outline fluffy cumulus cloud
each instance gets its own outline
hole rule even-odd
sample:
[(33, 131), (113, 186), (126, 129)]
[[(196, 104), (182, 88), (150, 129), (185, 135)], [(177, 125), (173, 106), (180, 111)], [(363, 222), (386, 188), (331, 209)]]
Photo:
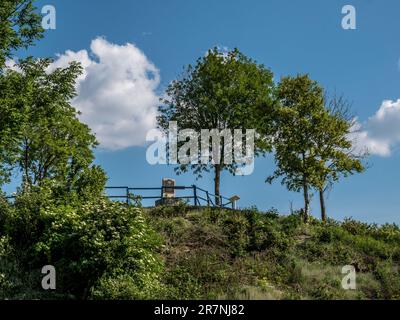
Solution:
[(81, 120), (90, 126), (95, 133), (102, 149), (117, 150), (135, 146), (140, 146), (144, 144), (147, 131), (155, 126), (157, 107), (159, 100), (157, 91), (160, 81), (159, 71), (148, 59), (142, 51), (132, 44), (120, 45), (113, 44), (102, 38), (97, 38), (91, 42), (90, 51), (84, 50), (76, 52), (68, 50), (64, 54), (60, 54), (50, 67), (50, 71), (58, 67), (65, 67), (72, 61), (77, 61), (81, 63), (84, 70), (77, 83), (77, 97), (71, 102), (81, 113)]
[(382, 156), (386, 157), (391, 155), (394, 148), (400, 144), (400, 99), (396, 101), (388, 100), (384, 101), (377, 112), (364, 123), (356, 122), (354, 138), (356, 147), (359, 150), (366, 150), (372, 155)]

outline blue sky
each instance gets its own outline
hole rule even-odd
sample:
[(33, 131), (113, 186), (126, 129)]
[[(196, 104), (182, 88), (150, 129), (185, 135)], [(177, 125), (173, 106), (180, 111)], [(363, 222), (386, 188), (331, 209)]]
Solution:
[[(277, 81), (283, 75), (308, 73), (328, 90), (342, 94), (353, 103), (353, 108), (360, 124), (378, 151), (372, 153), (368, 160), (369, 167), (366, 173), (348, 178), (336, 185), (327, 198), (328, 214), (337, 219), (351, 216), (360, 220), (379, 223), (392, 222), (400, 223), (400, 174), (399, 165), (400, 116), (396, 102), (400, 97), (400, 43), (399, 39), (400, 23), (400, 4), (398, 0), (329, 1), (307, 0), (302, 1), (284, 0), (251, 1), (205, 0), (201, 1), (167, 0), (134, 1), (122, 0), (107, 1), (103, 0), (48, 0), (36, 2), (39, 8), (48, 4), (54, 5), (57, 11), (57, 28), (46, 32), (45, 38), (28, 51), (30, 55), (54, 57), (58, 54), (67, 56), (66, 51), (86, 53), (81, 55), (88, 63), (88, 79), (82, 86), (82, 95), (77, 102), (82, 109), (95, 99), (98, 74), (101, 66), (91, 66), (103, 57), (106, 64), (107, 49), (123, 56), (123, 52), (133, 52), (138, 58), (132, 62), (132, 69), (140, 62), (146, 72), (154, 66), (160, 83), (144, 79), (143, 85), (147, 93), (145, 102), (150, 114), (154, 97), (161, 94), (168, 83), (179, 75), (184, 65), (192, 63), (210, 48), (216, 46), (231, 48), (235, 47), (272, 70)], [(213, 183), (211, 175), (198, 181), (190, 174), (175, 177), (172, 166), (150, 166), (145, 159), (146, 150), (137, 137), (142, 126), (138, 125), (136, 131), (131, 131), (133, 143), (96, 151), (96, 162), (104, 167), (110, 179), (108, 184), (150, 187), (160, 185), (162, 177), (174, 177), (181, 186), (195, 184), (212, 190)], [(222, 180), (222, 195), (239, 194), (241, 207), (255, 205), (260, 209), (276, 208), (283, 213), (289, 212), (290, 201), (296, 209), (302, 206), (302, 195), (289, 192), (277, 182), (272, 185), (265, 184), (264, 180), (274, 170), (273, 157), (257, 159), (254, 174), (244, 177), (234, 177), (224, 174)], [(341, 28), (342, 6), (352, 4), (357, 10), (357, 30), (345, 30)], [(119, 111), (118, 98), (111, 106), (111, 100), (101, 101), (101, 107), (112, 111), (116, 118)], [(313, 215), (319, 216), (318, 198), (314, 196), (312, 207)], [(103, 36), (103, 43), (91, 48), (91, 42)], [(110, 139), (118, 139), (118, 124), (112, 124), (115, 131)], [(384, 100), (391, 100), (390, 109), (381, 108)], [(387, 145), (389, 152), (379, 151), (381, 142)], [(141, 97), (132, 96), (133, 101), (139, 104)], [(108, 65), (108, 70), (119, 70), (120, 66), (113, 68)], [(105, 140), (109, 131), (101, 133)], [(376, 115), (380, 108), (384, 115)], [(123, 47), (128, 43), (132, 44), (131, 48)], [(149, 120), (143, 115), (142, 121)], [(27, 52), (20, 52), (21, 57)]]

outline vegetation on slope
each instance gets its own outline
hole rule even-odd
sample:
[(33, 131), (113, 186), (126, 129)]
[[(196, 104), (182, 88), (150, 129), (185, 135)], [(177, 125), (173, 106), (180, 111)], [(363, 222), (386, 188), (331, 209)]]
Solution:
[[(236, 211), (214, 209), (192, 210), (184, 206), (174, 208), (170, 207), (157, 208), (146, 211), (146, 215), (150, 224), (162, 235), (164, 242), (162, 253), (164, 257), (166, 273), (163, 280), (166, 286), (171, 288), (172, 298), (183, 299), (203, 298), (232, 299), (400, 299), (400, 274), (398, 268), (400, 257), (400, 229), (394, 225), (376, 226), (348, 219), (341, 223), (331, 220), (326, 224), (314, 219), (308, 224), (302, 223), (300, 215), (279, 216), (274, 210), (264, 213), (259, 212), (255, 209)], [(341, 281), (344, 276), (341, 272), (344, 265), (354, 265), (357, 271), (357, 290), (342, 290)]]
[[(163, 207), (148, 209), (112, 202), (105, 198), (98, 200), (88, 199), (83, 203), (71, 201), (64, 203), (53, 199), (49, 188), (18, 195), (14, 204), (1, 200), (0, 231), (0, 299), (227, 299), (400, 299), (400, 276), (398, 268), (400, 257), (400, 229), (395, 225), (376, 226), (350, 220), (341, 223), (330, 220), (326, 224), (313, 219), (306, 225), (298, 213), (282, 217), (273, 210), (263, 213), (253, 209), (238, 211), (208, 208), (192, 208), (187, 206)], [(41, 267), (51, 264), (57, 269), (57, 290), (44, 291), (41, 286)], [(341, 285), (342, 267), (349, 264), (355, 266), (357, 273), (357, 290), (344, 290)]]

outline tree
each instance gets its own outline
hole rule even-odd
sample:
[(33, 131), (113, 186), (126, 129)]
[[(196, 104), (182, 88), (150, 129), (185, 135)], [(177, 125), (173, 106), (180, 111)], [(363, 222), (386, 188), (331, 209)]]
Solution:
[(295, 77), (284, 77), (279, 84), (277, 90), (277, 96), (280, 101), (280, 105), (276, 110), (274, 118), (274, 137), (275, 159), (277, 168), (273, 174), (267, 178), (267, 182), (272, 183), (273, 180), (279, 177), (283, 177), (282, 184), (285, 184), (289, 190), (298, 192), (303, 191), (304, 203), (303, 217), (304, 222), (308, 222), (310, 202), (310, 191), (313, 187), (318, 177), (317, 173), (323, 170), (323, 165), (316, 157), (316, 146), (315, 139), (323, 133), (319, 124), (322, 118), (326, 117), (326, 111), (324, 105), (324, 100), (323, 89), (319, 86), (317, 82), (311, 80), (308, 75), (299, 75)]
[(76, 63), (71, 63), (69, 67), (63, 69), (59, 68), (50, 72), (49, 67), (52, 60), (46, 59), (35, 60), (30, 58), (19, 63), (20, 72), (9, 70), (7, 76), (12, 77), (20, 93), (15, 92), (11, 107), (18, 112), (21, 125), (19, 133), (15, 135), (18, 140), (15, 165), (22, 174), (24, 185), (29, 187), (42, 184), (46, 180), (54, 180), (67, 189), (72, 187), (79, 178), (80, 173), (91, 165), (93, 159), (93, 148), (97, 145), (95, 137), (87, 126), (79, 121), (77, 110), (70, 105), (70, 101), (75, 95), (75, 82), (77, 77), (81, 72), (81, 66)]
[(10, 165), (14, 160), (17, 136), (20, 129), (21, 119), (21, 114), (13, 107), (15, 104), (15, 92), (21, 92), (17, 82), (18, 78), (16, 74), (4, 76), (4, 66), (6, 59), (11, 58), (13, 53), (20, 48), (26, 48), (34, 43), (35, 39), (40, 39), (43, 35), (43, 30), (41, 26), (41, 17), (36, 13), (33, 4), (34, 0), (2, 0), (0, 3), (0, 186), (9, 181), (10, 173)]
[[(273, 94), (273, 77), (272, 72), (235, 49), (227, 53), (214, 49), (208, 51), (206, 56), (198, 59), (195, 66), (189, 65), (180, 79), (173, 81), (166, 90), (166, 98), (162, 100), (163, 104), (159, 109), (158, 126), (167, 132), (170, 121), (176, 121), (180, 129), (191, 129), (199, 132), (203, 129), (222, 131), (226, 129), (230, 130), (239, 129), (257, 129), (261, 120), (260, 116), (268, 117), (274, 103)], [(218, 153), (219, 162), (214, 163), (210, 162), (204, 163), (192, 163), (188, 164), (178, 163), (177, 173), (185, 172), (190, 169), (199, 177), (205, 172), (214, 170), (214, 183), (216, 199), (216, 204), (220, 204), (220, 187), (221, 171), (226, 170), (234, 174), (240, 165), (236, 162), (224, 163), (225, 151), (223, 146)], [(270, 146), (266, 140), (256, 139), (257, 151), (269, 150)], [(224, 143), (228, 142), (225, 135)]]
[(9, 180), (13, 163), (16, 161), (18, 147), (19, 135), (23, 121), (23, 115), (20, 111), (19, 104), (23, 99), (18, 99), (23, 92), (23, 90), (19, 74), (15, 72), (0, 75), (0, 186), (10, 181)]
[(17, 50), (21, 48), (26, 48), (34, 43), (35, 40), (42, 38), (44, 31), (41, 26), (41, 16), (35, 12), (34, 0), (2, 0), (0, 3), (0, 69), (2, 69), (7, 58), (11, 58), (13, 51)]
[(350, 107), (343, 97), (335, 97), (328, 101), (327, 111), (316, 124), (315, 131), (321, 133), (315, 137), (315, 143), (316, 147), (315, 154), (316, 159), (321, 163), (321, 169), (317, 174), (317, 178), (315, 186), (319, 193), (321, 212), (321, 218), (325, 223), (327, 218), (324, 194), (327, 189), (333, 186), (334, 183), (338, 181), (341, 176), (346, 177), (355, 173), (359, 173), (364, 171), (364, 167), (361, 160), (365, 155), (361, 154), (355, 154), (352, 147), (352, 142), (349, 138), (352, 129), (354, 125), (354, 118), (350, 113)]

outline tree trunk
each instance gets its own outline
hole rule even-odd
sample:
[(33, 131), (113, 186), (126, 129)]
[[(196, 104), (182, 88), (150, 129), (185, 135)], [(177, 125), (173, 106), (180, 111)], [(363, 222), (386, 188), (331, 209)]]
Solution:
[(319, 192), (320, 200), (321, 214), (321, 218), (324, 223), (326, 222), (327, 218), (326, 214), (326, 210), (324, 196), (324, 192), (323, 188), (320, 188)]
[[(307, 177), (306, 173), (303, 173), (302, 179), (303, 185), (304, 206), (303, 219), (304, 223), (307, 223), (309, 218), (309, 204), (310, 202), (309, 197), (309, 193), (308, 189), (309, 189), (307, 181)], [(305, 168), (306, 164), (306, 157), (304, 151), (302, 154), (302, 159), (303, 165)]]
[(29, 159), (29, 145), (27, 139), (25, 139), (24, 144), (25, 142), (24, 149), (24, 156), (23, 160), (24, 166), (24, 175), (25, 175), (24, 179), (26, 184), (30, 187), (32, 186), (32, 182), (30, 178), (29, 171), (29, 163), (28, 165)]
[(304, 207), (304, 214), (303, 219), (306, 224), (308, 222), (309, 214), (309, 206), (310, 200), (309, 200), (308, 183), (307, 185), (305, 178), (303, 183)]
[(220, 206), (221, 205), (220, 200), (220, 178), (221, 168), (219, 164), (216, 164), (214, 168), (215, 170), (215, 180), (214, 178), (215, 186), (215, 190), (214, 188), (215, 196), (215, 202), (216, 206)]

